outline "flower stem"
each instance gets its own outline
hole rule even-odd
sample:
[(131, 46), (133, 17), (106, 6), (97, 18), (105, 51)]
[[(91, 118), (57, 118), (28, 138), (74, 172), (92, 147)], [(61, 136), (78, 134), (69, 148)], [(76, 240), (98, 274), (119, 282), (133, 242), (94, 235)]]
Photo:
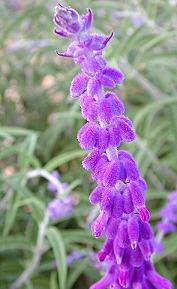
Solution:
[(46, 228), (48, 224), (49, 220), (49, 216), (47, 212), (46, 212), (42, 221), (39, 225), (39, 227), (37, 239), (36, 246), (34, 249), (32, 260), (29, 263), (26, 269), (18, 278), (15, 282), (11, 284), (10, 289), (14, 289), (18, 288), (23, 284), (27, 282), (30, 276), (35, 270), (38, 265), (42, 255), (44, 251), (43, 245), (44, 241)]

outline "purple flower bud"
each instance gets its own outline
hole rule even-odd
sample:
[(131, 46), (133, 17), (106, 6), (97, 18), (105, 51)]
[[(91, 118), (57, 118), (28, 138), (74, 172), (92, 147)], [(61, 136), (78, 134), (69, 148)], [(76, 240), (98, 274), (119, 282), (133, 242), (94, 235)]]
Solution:
[(126, 151), (120, 150), (118, 153), (118, 157), (121, 161), (123, 165), (126, 172), (126, 176), (127, 176), (129, 180), (137, 180), (139, 177), (139, 172), (135, 161), (131, 155), (131, 154)]
[(112, 249), (113, 245), (113, 240), (109, 239), (107, 239), (104, 243), (99, 253), (98, 254), (98, 258), (100, 262), (104, 261), (107, 255), (109, 254)]
[(146, 288), (142, 287), (142, 285), (144, 277), (144, 266), (140, 266), (142, 267), (134, 268), (134, 272), (132, 278), (132, 284), (133, 288), (138, 289), (144, 289)]
[(149, 223), (146, 222), (146, 223), (142, 221), (139, 219), (139, 223), (140, 227), (141, 237), (144, 239), (149, 240), (153, 238), (153, 232)]
[(97, 163), (99, 160), (101, 156), (101, 151), (97, 149), (92, 150), (87, 156), (86, 156), (82, 162), (83, 167), (87, 170), (93, 169), (93, 168)]
[(112, 89), (115, 88), (116, 84), (113, 79), (101, 73), (97, 75), (97, 79), (101, 82), (100, 83), (107, 87)]
[(88, 123), (87, 123), (83, 126), (81, 128), (78, 132), (78, 133), (77, 137), (81, 147), (82, 148), (86, 150), (93, 148), (95, 144), (97, 139), (98, 129), (98, 125), (94, 123), (90, 122)]
[(99, 216), (92, 222), (91, 228), (92, 234), (96, 237), (94, 238), (99, 238), (104, 232), (105, 227), (107, 223), (109, 217), (107, 213), (105, 212), (101, 212)]
[(81, 112), (82, 110), (82, 116), (89, 121), (95, 121), (97, 118), (97, 109), (98, 111), (97, 102), (91, 97), (87, 97), (82, 106)]
[(122, 216), (123, 212), (123, 207), (124, 209), (123, 204), (124, 206), (123, 202), (123, 198), (122, 194), (118, 193), (120, 192), (116, 190), (116, 191), (113, 204), (111, 214), (113, 218), (120, 218)]
[(130, 244), (130, 242), (128, 234), (128, 225), (126, 220), (122, 220), (119, 225), (118, 230), (117, 236), (116, 237), (116, 241), (117, 241), (119, 246), (123, 248), (127, 248)]
[[(106, 155), (102, 155), (98, 161), (95, 165), (92, 171), (92, 177), (94, 180), (98, 180), (99, 177), (99, 179), (101, 178), (101, 182), (102, 181), (103, 174), (106, 168), (108, 163), (108, 159)], [(100, 174), (101, 174), (102, 178), (101, 176), (100, 178)]]
[(106, 150), (108, 148), (109, 144), (109, 135), (107, 130), (103, 128), (99, 128), (98, 131), (97, 136), (97, 140), (95, 146), (97, 148), (101, 150)]
[(129, 218), (128, 221), (128, 233), (130, 241), (130, 242), (132, 249), (135, 249), (137, 246), (139, 238), (139, 225), (137, 221), (136, 222), (135, 218)]
[(163, 234), (167, 234), (171, 232), (175, 232), (176, 231), (176, 227), (174, 223), (172, 223), (167, 220), (163, 220), (158, 222), (157, 221), (156, 228), (157, 230), (162, 231), (165, 233)]
[(111, 162), (107, 165), (107, 170), (105, 172), (103, 176), (103, 185), (106, 187), (114, 187), (117, 181), (118, 181), (119, 173), (119, 166), (118, 161), (115, 160)]
[(100, 186), (99, 186), (95, 188), (91, 193), (89, 197), (90, 202), (93, 203), (93, 204), (101, 201), (102, 194), (105, 188)]
[(120, 285), (124, 288), (127, 288), (129, 285), (129, 270), (121, 270), (119, 273), (119, 281)]
[(109, 122), (111, 120), (112, 116), (112, 108), (110, 103), (106, 98), (100, 101), (102, 102), (99, 103), (98, 110), (98, 116), (99, 120), (103, 121), (104, 122)]
[(97, 93), (99, 85), (99, 81), (95, 78), (90, 78), (87, 85), (87, 92), (89, 96), (93, 96)]
[(109, 137), (109, 141), (110, 145), (115, 146), (115, 147), (119, 146), (121, 142), (121, 138), (118, 132), (118, 128), (114, 125), (110, 125), (108, 129)]
[(90, 28), (92, 22), (92, 18), (93, 18), (92, 12), (90, 8), (87, 8), (87, 14), (86, 15), (82, 15), (81, 17), (82, 21), (84, 24), (84, 29), (87, 30)]
[(142, 220), (142, 221), (147, 222), (149, 220), (150, 216), (150, 214), (146, 207), (140, 207), (142, 208), (137, 208), (137, 212), (138, 211), (140, 216)]
[(104, 68), (102, 72), (104, 74), (111, 78), (112, 78), (115, 83), (119, 83), (123, 82), (124, 78), (124, 76), (123, 72), (117, 69), (116, 69), (108, 66)]
[(134, 205), (133, 205), (131, 193), (128, 186), (127, 187), (124, 191), (123, 193), (124, 207), (124, 213), (129, 214), (133, 212), (134, 210)]
[(100, 206), (100, 210), (102, 211), (109, 212), (110, 214), (112, 205), (113, 201), (113, 198), (114, 196), (111, 190), (107, 188), (105, 189), (104, 189), (101, 200)]
[(129, 142), (133, 141), (135, 138), (135, 134), (131, 127), (130, 127), (123, 119), (119, 121), (119, 127), (120, 135), (122, 139), (123, 140)]
[(157, 273), (153, 268), (149, 269), (148, 267), (148, 270), (146, 265), (147, 275), (147, 279), (154, 285), (159, 289), (172, 289), (172, 285), (170, 281), (164, 278)]
[(75, 98), (76, 97), (80, 96), (86, 89), (86, 88), (88, 81), (88, 77), (85, 75), (81, 73), (78, 73), (74, 78), (71, 83), (70, 90), (71, 96)]
[(69, 216), (71, 212), (73, 209), (73, 196), (68, 194), (61, 199), (55, 199), (49, 202), (47, 209), (50, 217), (52, 219), (68, 216)]
[(151, 255), (151, 251), (150, 244), (149, 240), (141, 240), (143, 241), (139, 242), (139, 247), (145, 260), (148, 261), (149, 261)]
[(136, 247), (136, 248), (131, 250), (131, 255), (130, 262), (132, 266), (136, 267), (140, 267), (143, 263), (144, 259), (140, 249), (138, 248), (140, 247)]
[(109, 102), (112, 108), (112, 112), (116, 115), (120, 115), (124, 113), (124, 106), (123, 104), (119, 99), (115, 93), (110, 92), (106, 92), (105, 95), (105, 97)]
[(120, 265), (122, 261), (122, 259), (125, 249), (124, 249), (118, 245), (117, 240), (116, 238), (114, 241), (114, 252), (116, 259), (117, 264)]
[(76, 10), (73, 9), (69, 7), (65, 7), (61, 4), (57, 4), (55, 7), (54, 21), (56, 25), (57, 25), (63, 29), (61, 31), (72, 33), (77, 33), (82, 28), (82, 24), (79, 20), (79, 15)]
[(106, 237), (110, 239), (114, 239), (117, 233), (119, 224), (120, 222), (120, 220), (116, 219), (115, 219), (112, 217), (110, 217), (106, 227), (105, 234), (106, 232)]
[(131, 183), (130, 181), (129, 187), (131, 192), (133, 203), (136, 208), (140, 208), (145, 206), (145, 199), (144, 194), (141, 189), (137, 184), (136, 182), (132, 181)]
[[(51, 191), (56, 191), (57, 189), (56, 185), (52, 182), (50, 180), (48, 183), (48, 190)], [(58, 171), (54, 170), (52, 173), (53, 177), (57, 179), (59, 179), (60, 175)]]
[(91, 39), (89, 45), (88, 44), (89, 49), (99, 51), (97, 50), (102, 50), (106, 45), (111, 38), (112, 38), (113, 34), (113, 32), (111, 32), (111, 33), (108, 37), (106, 36), (101, 34), (93, 33), (89, 36), (91, 36)]

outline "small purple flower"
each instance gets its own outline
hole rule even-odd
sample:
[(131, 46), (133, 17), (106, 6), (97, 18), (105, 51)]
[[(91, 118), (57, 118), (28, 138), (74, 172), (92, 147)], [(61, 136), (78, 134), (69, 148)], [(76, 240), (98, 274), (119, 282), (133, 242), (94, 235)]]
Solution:
[(51, 179), (48, 183), (48, 190), (55, 192), (56, 198), (50, 201), (47, 207), (48, 212), (51, 219), (59, 218), (62, 217), (69, 216), (71, 212), (73, 209), (73, 196), (70, 194), (69, 194), (62, 196), (62, 194), (68, 185), (64, 182), (65, 183), (60, 183), (59, 179), (58, 181), (60, 175), (58, 171), (54, 170), (56, 171), (53, 171), (52, 176), (59, 182), (60, 186), (60, 190), (57, 190), (57, 185)]
[(61, 199), (55, 199), (49, 202), (49, 203), (47, 207), (48, 212), (51, 219), (53, 219), (68, 216), (70, 215), (73, 209), (73, 199), (72, 195), (68, 195), (70, 194), (66, 195)]
[(155, 246), (157, 250), (157, 251), (162, 252), (163, 250), (163, 245), (161, 242), (162, 237), (168, 233), (176, 231), (177, 217), (177, 191), (173, 191), (167, 195), (167, 200), (168, 200), (164, 207), (160, 210), (159, 215), (161, 218), (161, 219), (158, 223), (157, 221), (156, 228), (159, 233), (160, 239), (161, 240), (158, 240), (158, 236), (154, 241)]
[(72, 263), (76, 260), (80, 260), (81, 259), (83, 255), (79, 250), (75, 249), (71, 252), (71, 253), (66, 256), (66, 263), (68, 267), (71, 267)]

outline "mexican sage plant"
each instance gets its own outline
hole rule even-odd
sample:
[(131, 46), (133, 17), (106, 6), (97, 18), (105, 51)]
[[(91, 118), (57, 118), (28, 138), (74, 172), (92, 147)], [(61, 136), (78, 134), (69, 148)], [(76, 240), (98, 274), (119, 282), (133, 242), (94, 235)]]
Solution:
[(154, 250), (153, 239), (153, 232), (148, 222), (150, 215), (145, 204), (145, 192), (147, 187), (145, 180), (141, 177), (135, 161), (132, 155), (127, 151), (117, 149), (122, 142), (132, 142), (136, 137), (132, 127), (132, 123), (130, 119), (124, 115), (124, 106), (122, 102), (115, 93), (109, 90), (113, 89), (125, 79), (122, 71), (109, 66), (103, 56), (103, 50), (113, 36), (113, 32), (108, 36), (88, 32), (92, 22), (92, 11), (87, 8), (87, 14), (80, 16), (75, 9), (58, 4), (55, 8), (54, 21), (57, 27), (53, 32), (59, 36), (69, 38), (71, 41), (65, 53), (55, 52), (60, 56), (73, 58), (74, 62), (80, 65), (82, 71), (76, 75), (72, 81), (70, 89), (71, 96), (74, 98), (80, 97), (79, 101), (83, 118), (87, 121), (80, 129), (77, 136), (79, 142), (82, 149), (90, 151), (83, 161), (83, 167), (87, 170), (91, 170), (91, 176), (97, 183), (97, 187), (90, 193), (90, 203), (100, 203), (99, 215), (93, 222), (91, 226), (92, 234), (97, 238), (105, 234), (106, 239), (98, 255), (99, 262), (106, 260), (108, 266), (105, 275), (96, 283), (91, 286), (90, 289), (103, 289), (107, 287), (117, 289), (125, 288), (132, 289), (172, 289), (171, 282), (161, 276), (156, 272), (151, 260), (151, 256)]

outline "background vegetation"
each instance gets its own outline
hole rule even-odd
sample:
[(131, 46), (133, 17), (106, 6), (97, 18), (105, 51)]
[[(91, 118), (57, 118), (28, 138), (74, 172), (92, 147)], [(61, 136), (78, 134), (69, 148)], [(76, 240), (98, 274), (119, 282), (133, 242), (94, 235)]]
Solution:
[[(95, 270), (90, 253), (98, 250), (103, 240), (95, 240), (90, 232), (89, 223), (96, 213), (96, 209), (89, 203), (88, 198), (91, 189), (95, 187), (89, 173), (84, 171), (81, 165), (81, 161), (85, 153), (79, 147), (76, 137), (77, 132), (84, 122), (81, 116), (77, 100), (70, 98), (69, 91), (70, 81), (79, 69), (70, 59), (63, 59), (55, 56), (54, 49), (64, 52), (68, 41), (56, 37), (52, 32), (54, 26), (52, 20), (55, 1), (33, 0), (9, 0), (0, 2), (0, 104), (0, 170), (0, 228), (1, 232), (0, 241), (0, 288), (7, 289), (31, 263), (36, 253), (36, 245), (40, 256), (20, 289), (87, 289), (89, 285), (99, 278), (101, 270)], [(94, 16), (92, 31), (108, 34), (114, 29), (115, 35), (105, 50), (105, 57), (110, 65), (121, 68), (125, 74), (125, 82), (115, 90), (123, 101), (126, 108), (126, 115), (132, 119), (138, 138), (131, 144), (122, 144), (120, 148), (130, 150), (137, 162), (141, 173), (148, 183), (147, 206), (151, 213), (151, 223), (153, 227), (158, 219), (158, 211), (164, 204), (168, 193), (176, 188), (177, 176), (177, 35), (177, 2), (173, 0), (139, 0), (115, 1), (87, 0), (85, 1), (61, 1), (65, 5), (71, 5), (81, 13), (85, 13), (88, 6), (93, 10)], [(48, 203), (54, 197), (47, 189), (47, 181), (40, 177), (29, 179), (29, 172), (39, 168), (51, 172), (55, 169), (60, 172), (62, 182), (67, 182), (75, 200), (75, 208), (71, 215), (46, 224), (42, 242), (38, 244), (39, 232), (44, 221), (43, 217)], [(155, 256), (155, 265), (159, 273), (170, 279), (176, 289), (177, 280), (177, 236), (175, 232), (164, 238), (165, 251)], [(73, 249), (77, 249), (83, 254), (82, 258), (73, 262), (68, 269), (65, 256), (71, 253)]]

